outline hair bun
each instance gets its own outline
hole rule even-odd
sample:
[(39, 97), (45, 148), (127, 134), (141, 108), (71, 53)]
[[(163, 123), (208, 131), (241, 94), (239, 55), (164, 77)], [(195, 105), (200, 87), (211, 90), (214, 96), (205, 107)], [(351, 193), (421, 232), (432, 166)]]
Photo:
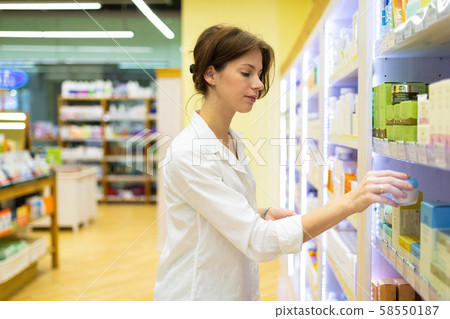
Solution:
[(191, 64), (189, 68), (191, 74), (192, 73), (193, 75), (194, 71), (194, 64)]

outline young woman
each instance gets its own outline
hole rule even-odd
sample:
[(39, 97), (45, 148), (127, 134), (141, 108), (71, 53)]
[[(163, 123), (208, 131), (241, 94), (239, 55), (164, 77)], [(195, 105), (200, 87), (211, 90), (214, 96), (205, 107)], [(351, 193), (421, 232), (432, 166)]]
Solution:
[(257, 208), (255, 194), (255, 181), (249, 166), (244, 162), (245, 150), (238, 134), (229, 127), (234, 115), (251, 111), (256, 100), (263, 97), (269, 89), (269, 74), (274, 58), (273, 50), (266, 42), (247, 32), (235, 27), (218, 25), (206, 29), (200, 36), (193, 52), (195, 64), (190, 66), (196, 90), (204, 96), (202, 108), (193, 114), (191, 124), (174, 139), (167, 153), (164, 169), (164, 186), (168, 208), (166, 213), (168, 236), (160, 258), (153, 300), (259, 300), (259, 279), (258, 262), (273, 260), (283, 254), (299, 252), (304, 242), (320, 234), (355, 212), (362, 212), (371, 204), (377, 202), (398, 206), (394, 201), (380, 195), (385, 192), (398, 196), (406, 196), (399, 188), (410, 190), (413, 186), (403, 180), (409, 178), (406, 174), (392, 171), (371, 172), (361, 181), (356, 189), (311, 213), (300, 216), (289, 210), (274, 207), (266, 209)]

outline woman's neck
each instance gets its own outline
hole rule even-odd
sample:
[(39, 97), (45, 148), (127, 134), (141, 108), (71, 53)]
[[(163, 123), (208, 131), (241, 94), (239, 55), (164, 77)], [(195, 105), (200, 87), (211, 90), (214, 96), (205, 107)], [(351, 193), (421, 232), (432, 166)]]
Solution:
[(227, 108), (223, 106), (218, 103), (212, 103), (211, 101), (205, 100), (204, 104), (199, 112), (199, 114), (207, 124), (219, 140), (228, 141), (228, 134), (230, 125), (235, 112), (230, 112)]

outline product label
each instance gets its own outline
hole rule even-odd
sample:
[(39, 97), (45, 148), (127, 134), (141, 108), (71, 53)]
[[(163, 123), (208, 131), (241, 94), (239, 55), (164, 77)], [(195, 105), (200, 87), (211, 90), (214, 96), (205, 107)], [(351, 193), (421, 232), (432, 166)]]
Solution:
[(399, 141), (397, 142), (398, 152), (398, 157), (401, 159), (406, 160), (406, 155), (405, 146), (403, 141)]
[(388, 258), (392, 265), (396, 267), (397, 267), (397, 259), (396, 252), (392, 249), (388, 249)]
[(409, 282), (414, 284), (415, 282), (415, 274), (414, 267), (410, 264), (408, 264), (406, 268), (406, 280)]
[(424, 300), (428, 300), (429, 298), (429, 287), (428, 283), (424, 280), (422, 280), (424, 279), (420, 280), (419, 292), (420, 294), (424, 299)]
[(419, 163), (423, 164), (427, 164), (427, 157), (425, 145), (422, 143), (416, 143), (416, 149), (418, 160)]
[(446, 166), (445, 146), (441, 143), (435, 143), (434, 146), (435, 163), (437, 166), (445, 168)]
[(412, 26), (413, 25), (409, 24), (405, 27), (404, 32), (404, 39), (406, 39), (412, 36)]
[(402, 42), (403, 40), (403, 33), (401, 30), (400, 32), (396, 32), (395, 35), (395, 44), (398, 44)]
[(390, 156), (396, 158), (400, 157), (398, 156), (398, 152), (397, 143), (395, 142), (391, 142), (389, 143), (390, 147)]
[(417, 161), (416, 147), (416, 143), (414, 142), (406, 142), (407, 154), (408, 158), (410, 161), (417, 162), (418, 160)]
[(417, 33), (423, 30), (424, 26), (423, 27), (423, 22), (422, 22), (417, 25), (415, 25), (415, 33)]

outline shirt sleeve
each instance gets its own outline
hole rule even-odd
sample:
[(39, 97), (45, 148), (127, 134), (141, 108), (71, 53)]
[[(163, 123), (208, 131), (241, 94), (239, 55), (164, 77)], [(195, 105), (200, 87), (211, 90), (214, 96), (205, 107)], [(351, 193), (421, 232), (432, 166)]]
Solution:
[(282, 254), (300, 252), (303, 240), (303, 232), (300, 214), (275, 221), (264, 221), (251, 207), (244, 195), (225, 184), (215, 161), (206, 159), (199, 165), (193, 165), (191, 161), (193, 154), (189, 152), (179, 152), (172, 155), (172, 159), (165, 164), (165, 176), (167, 183), (179, 197), (194, 209), (207, 220), (236, 247), (249, 258), (258, 261), (267, 261), (275, 259)]

